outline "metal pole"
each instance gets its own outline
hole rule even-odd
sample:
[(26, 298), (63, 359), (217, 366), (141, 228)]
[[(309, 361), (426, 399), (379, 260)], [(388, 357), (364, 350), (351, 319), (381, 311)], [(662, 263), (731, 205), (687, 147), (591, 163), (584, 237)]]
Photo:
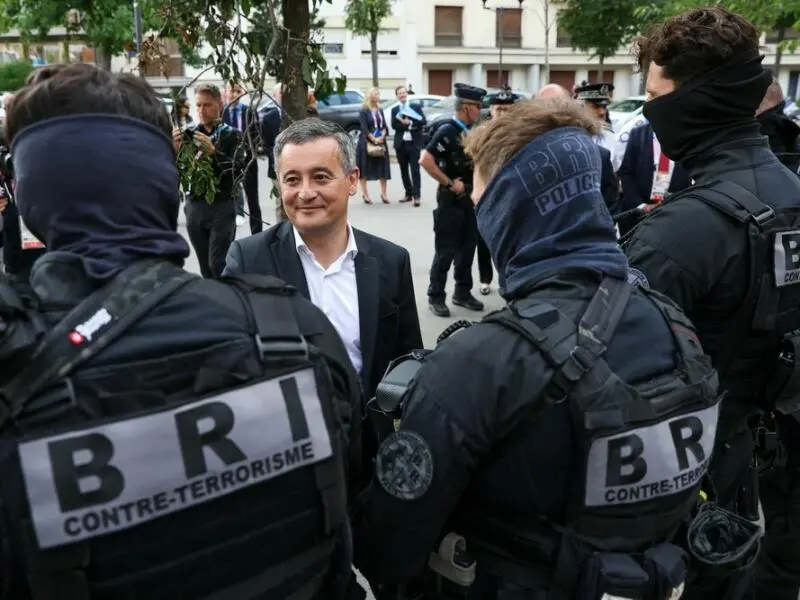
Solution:
[(140, 55), (141, 51), (143, 35), (142, 16), (142, 10), (138, 0), (133, 0), (134, 21), (135, 29), (135, 38), (137, 57)]
[(498, 8), (499, 30), (500, 35), (499, 44), (499, 58), (498, 81), (498, 88), (503, 88), (502, 76), (503, 74), (503, 50), (504, 40), (503, 35), (504, 31), (504, 22), (503, 20), (504, 10), (503, 6)]
[(549, 63), (550, 50), (549, 45), (549, 34), (550, 30), (549, 13), (549, 0), (544, 0), (544, 15), (545, 37), (545, 72), (544, 83), (545, 85), (549, 83), (549, 72), (550, 68)]

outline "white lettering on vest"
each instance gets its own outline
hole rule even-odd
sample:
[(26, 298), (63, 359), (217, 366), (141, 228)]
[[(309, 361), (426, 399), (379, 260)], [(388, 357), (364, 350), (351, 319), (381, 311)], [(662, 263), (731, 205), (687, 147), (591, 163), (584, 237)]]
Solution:
[(285, 377), (265, 381), (173, 409), (21, 443), (19, 453), (35, 530), (40, 548), (44, 549), (119, 531), (199, 503), (203, 503), (331, 457), (333, 451), (312, 369), (307, 369)]

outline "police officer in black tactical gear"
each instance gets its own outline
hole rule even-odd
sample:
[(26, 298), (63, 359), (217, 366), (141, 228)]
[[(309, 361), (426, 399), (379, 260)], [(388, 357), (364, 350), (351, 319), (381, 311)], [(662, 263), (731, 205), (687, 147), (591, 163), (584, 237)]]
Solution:
[(774, 78), (756, 112), (756, 117), (759, 123), (762, 134), (768, 137), (770, 147), (780, 161), (795, 173), (800, 174), (800, 143), (798, 139), (800, 135), (800, 126), (784, 113), (785, 99), (780, 83)]
[[(382, 599), (395, 586), (406, 586), (400, 597), (415, 597), (411, 586), (431, 576), (424, 598), (591, 600), (613, 597), (665, 600), (686, 585), (688, 556), (681, 544), (684, 529), (700, 499), (698, 492), (714, 441), (718, 411), (717, 378), (695, 337), (692, 324), (668, 298), (635, 286), (600, 191), (601, 161), (592, 137), (601, 125), (573, 100), (536, 100), (519, 104), (467, 137), (466, 149), (475, 162), (474, 197), (479, 228), (504, 276), (507, 307), (453, 334), (425, 356), (404, 397), (400, 427), (378, 450), (373, 486), (360, 505), (361, 515), (355, 530), (356, 564)], [(380, 390), (375, 402), (384, 404)]]
[(479, 117), (482, 100), (486, 93), (484, 89), (458, 83), (453, 86), (456, 99), (456, 114), (449, 122), (439, 127), (426, 147), (421, 153), (420, 164), (439, 184), (437, 191), (437, 208), (433, 210), (435, 251), (430, 271), (428, 297), (430, 310), (437, 316), (446, 317), (451, 313), (445, 302), (447, 274), (452, 263), (455, 288), (452, 299), (453, 304), (472, 310), (481, 311), (485, 306), (472, 295), (472, 268), (478, 236), (473, 207), (470, 200), (473, 173), (472, 164), (463, 152), (462, 139)]
[[(168, 117), (159, 98), (142, 78), (111, 73), (87, 64), (43, 67), (44, 79), (21, 90), (8, 116), (8, 133), (15, 159), (17, 201), (24, 220), (50, 251), (34, 265), (30, 282), (36, 296), (21, 296), (5, 279), (0, 282), (0, 577), (6, 597), (18, 600), (228, 598), (342, 598), (351, 576), (351, 551), (345, 488), (347, 467), (358, 464), (359, 393), (357, 380), (338, 334), (321, 312), (278, 279), (262, 277), (231, 278), (224, 283), (189, 274), (180, 267), (190, 250), (178, 231), (178, 179)], [(86, 162), (104, 167), (86, 171)]]
[[(634, 232), (625, 249), (631, 264), (643, 272), (651, 286), (674, 299), (695, 323), (703, 346), (720, 375), (720, 386), (727, 394), (722, 403), (717, 447), (710, 472), (719, 501), (749, 519), (758, 520), (758, 472), (762, 471), (760, 496), (767, 530), (755, 569), (754, 595), (759, 600), (797, 600), (800, 587), (800, 425), (793, 413), (800, 399), (794, 350), (800, 325), (800, 275), (797, 250), (800, 239), (800, 180), (775, 157), (754, 116), (772, 81), (771, 73), (762, 66), (757, 28), (741, 16), (720, 7), (692, 10), (670, 19), (637, 41), (639, 65), (648, 68), (646, 116), (660, 142), (663, 152), (687, 170), (695, 185), (663, 202)], [(712, 580), (706, 588), (689, 588), (688, 598), (739, 598), (747, 584), (747, 570), (725, 587)], [(754, 427), (760, 409), (775, 423), (788, 455), (776, 457), (776, 431), (763, 426)], [(761, 449), (754, 458), (754, 437)]]

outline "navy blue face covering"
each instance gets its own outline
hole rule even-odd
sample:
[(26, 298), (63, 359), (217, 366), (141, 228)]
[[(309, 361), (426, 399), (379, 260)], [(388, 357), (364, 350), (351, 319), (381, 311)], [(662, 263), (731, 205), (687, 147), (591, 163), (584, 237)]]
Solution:
[(599, 152), (587, 131), (576, 127), (562, 127), (549, 132), (535, 139), (514, 156), (490, 182), (476, 208), (478, 227), (496, 264), (505, 296), (511, 298), (530, 285), (569, 267), (582, 267), (623, 279), (628, 277), (628, 262), (617, 243), (615, 228), (600, 191), (601, 165)]
[(16, 199), (22, 218), (33, 234), (45, 244), (49, 252), (64, 252), (80, 256), (90, 277), (103, 280), (112, 277), (130, 264), (143, 258), (161, 257), (181, 265), (189, 253), (188, 244), (176, 230), (180, 204), (178, 175), (172, 141), (157, 129), (139, 120), (119, 115), (92, 114), (61, 117), (45, 120), (25, 128), (16, 135), (11, 147), (16, 179)]

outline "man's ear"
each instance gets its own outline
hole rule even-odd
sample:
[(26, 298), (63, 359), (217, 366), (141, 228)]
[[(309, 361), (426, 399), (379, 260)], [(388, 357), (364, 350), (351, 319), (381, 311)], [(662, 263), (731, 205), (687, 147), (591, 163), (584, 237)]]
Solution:
[(358, 167), (356, 167), (347, 175), (348, 181), (350, 185), (350, 194), (353, 195), (357, 191), (357, 187), (360, 177), (360, 171)]

